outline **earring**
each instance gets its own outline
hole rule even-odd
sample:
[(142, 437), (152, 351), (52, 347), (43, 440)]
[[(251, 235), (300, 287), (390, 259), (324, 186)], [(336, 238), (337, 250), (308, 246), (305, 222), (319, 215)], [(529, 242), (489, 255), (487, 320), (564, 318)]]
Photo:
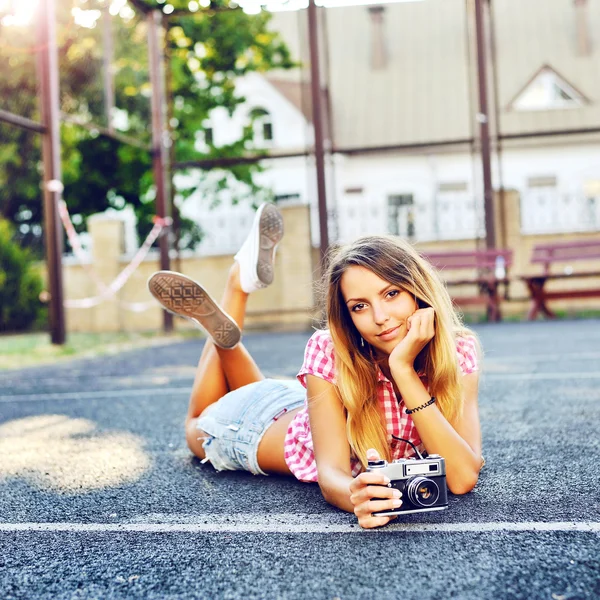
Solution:
[(360, 339), (361, 341), (361, 347), (365, 348), (364, 347), (365, 345), (364, 338), (363, 340), (362, 335)]

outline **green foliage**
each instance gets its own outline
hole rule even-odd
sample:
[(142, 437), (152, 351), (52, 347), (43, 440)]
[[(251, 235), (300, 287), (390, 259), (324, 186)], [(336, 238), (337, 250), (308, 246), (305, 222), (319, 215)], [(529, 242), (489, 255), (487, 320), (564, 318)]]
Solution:
[(7, 221), (0, 219), (0, 331), (19, 331), (29, 329), (44, 318), (45, 311), (39, 299), (43, 286), (41, 278), (33, 267), (30, 253), (14, 241), (13, 229)]
[[(176, 13), (164, 21), (169, 95), (172, 100), (168, 113), (173, 142), (171, 159), (179, 161), (207, 160), (243, 156), (252, 146), (252, 127), (246, 127), (238, 141), (223, 147), (210, 146), (200, 151), (197, 140), (212, 109), (223, 106), (230, 115), (246, 100), (235, 93), (235, 78), (248, 73), (295, 66), (285, 45), (277, 34), (268, 30), (270, 14), (250, 16), (238, 9), (231, 11), (223, 0), (212, 1), (211, 9), (193, 14), (187, 12), (187, 0), (173, 1)], [(93, 125), (106, 126), (103, 85), (102, 17), (91, 30), (74, 25), (71, 10), (75, 0), (57, 0), (57, 10), (61, 100), (61, 110), (72, 118), (62, 123), (61, 133), (64, 197), (78, 229), (84, 230), (86, 217), (109, 207), (120, 208), (131, 203), (138, 217), (138, 232), (142, 240), (150, 228), (155, 210), (151, 158), (149, 152), (102, 135)], [(17, 225), (16, 236), (25, 245), (41, 254), (42, 199), (39, 185), (41, 174), (39, 136), (0, 122), (0, 215)], [(143, 144), (150, 143), (150, 86), (148, 70), (146, 16), (139, 10), (111, 18), (114, 43), (114, 76), (115, 104), (120, 114), (119, 131)], [(0, 34), (0, 95), (5, 110), (39, 121), (34, 59), (35, 27), (2, 27)], [(270, 192), (256, 185), (255, 176), (261, 169), (257, 163), (193, 172), (185, 188), (174, 191), (175, 213), (192, 193), (199, 192), (210, 206), (219, 203), (224, 194), (233, 194), (233, 202), (248, 200), (257, 203), (269, 197)], [(184, 247), (193, 247), (202, 237), (199, 225), (177, 217)], [(84, 9), (100, 9), (105, 4), (97, 0), (87, 0)], [(159, 2), (136, 0), (134, 4), (162, 9)]]

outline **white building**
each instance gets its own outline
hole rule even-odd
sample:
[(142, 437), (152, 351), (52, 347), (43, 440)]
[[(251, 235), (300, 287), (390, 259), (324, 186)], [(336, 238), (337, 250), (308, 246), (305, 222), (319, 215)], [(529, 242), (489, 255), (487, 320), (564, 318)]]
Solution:
[[(474, 238), (484, 236), (481, 168), (477, 150), (478, 118), (476, 55), (473, 20), (464, 0), (425, 0), (421, 2), (320, 9), (323, 94), (328, 111), (328, 199), (330, 239), (344, 241), (366, 233), (394, 233), (419, 241)], [(488, 58), (495, 47), (495, 60), (489, 62), (489, 117), (494, 149), (493, 187), (518, 190), (521, 200), (521, 230), (523, 234), (600, 231), (600, 2), (576, 0), (504, 0), (492, 3), (492, 14), (488, 16)], [(255, 144), (275, 154), (298, 155), (264, 160), (267, 169), (257, 181), (273, 191), (276, 201), (311, 203), (314, 221), (313, 244), (318, 245), (317, 199), (314, 162), (302, 154), (313, 145), (307, 68), (289, 72), (271, 72), (266, 77), (255, 73), (238, 81), (238, 90), (248, 101), (230, 119), (225, 111), (215, 110), (206, 126), (216, 145), (236, 139), (252, 113), (261, 115), (255, 125)], [(185, 215), (198, 220), (208, 235), (198, 250), (202, 255), (234, 252), (245, 236), (253, 213), (248, 205), (209, 207), (209, 202), (191, 196), (182, 207)], [(281, 32), (296, 58), (308, 63), (305, 11), (275, 13), (271, 28)]]

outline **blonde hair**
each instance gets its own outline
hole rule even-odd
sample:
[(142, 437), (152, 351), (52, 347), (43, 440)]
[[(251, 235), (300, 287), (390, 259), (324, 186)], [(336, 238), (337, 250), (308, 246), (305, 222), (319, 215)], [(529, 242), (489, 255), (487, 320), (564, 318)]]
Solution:
[(476, 335), (464, 326), (452, 303), (444, 284), (435, 270), (410, 244), (399, 238), (388, 236), (366, 236), (334, 251), (330, 256), (325, 278), (328, 327), (333, 341), (336, 367), (337, 389), (347, 415), (347, 436), (352, 450), (361, 463), (366, 466), (366, 450), (374, 447), (381, 456), (390, 459), (386, 426), (377, 398), (378, 367), (369, 344), (361, 345), (361, 337), (354, 325), (341, 291), (341, 278), (350, 266), (365, 267), (384, 280), (397, 286), (413, 295), (419, 308), (430, 306), (435, 310), (435, 335), (414, 361), (417, 372), (426, 374), (430, 394), (436, 397), (438, 406), (444, 416), (451, 422), (461, 414), (463, 406), (462, 390), (456, 353), (456, 337)]

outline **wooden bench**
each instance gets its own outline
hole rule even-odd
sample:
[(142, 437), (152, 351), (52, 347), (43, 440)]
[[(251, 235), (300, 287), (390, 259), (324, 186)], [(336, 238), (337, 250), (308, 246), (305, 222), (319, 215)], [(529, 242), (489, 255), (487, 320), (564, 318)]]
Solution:
[[(530, 321), (535, 319), (540, 311), (549, 318), (555, 318), (555, 314), (547, 305), (547, 300), (578, 298), (600, 297), (600, 288), (577, 289), (548, 291), (545, 287), (548, 280), (565, 280), (594, 277), (600, 277), (600, 262), (590, 269), (574, 272), (571, 263), (600, 259), (600, 238), (590, 240), (539, 244), (534, 247), (530, 261), (533, 264), (543, 264), (543, 274), (522, 276), (521, 278), (527, 285), (531, 299), (531, 303), (527, 317)], [(562, 272), (551, 273), (551, 267), (557, 263), (564, 266)]]
[[(509, 281), (508, 276), (508, 271), (512, 264), (513, 258), (512, 250), (498, 249), (486, 250), (430, 252), (422, 253), (440, 272), (447, 285), (455, 303), (460, 306), (465, 305), (482, 304), (486, 306), (487, 320), (492, 321), (501, 321), (499, 287), (504, 284), (506, 294)], [(473, 295), (453, 296), (451, 288), (458, 286), (476, 286), (477, 292)], [(462, 271), (455, 277), (449, 276), (451, 272)]]

